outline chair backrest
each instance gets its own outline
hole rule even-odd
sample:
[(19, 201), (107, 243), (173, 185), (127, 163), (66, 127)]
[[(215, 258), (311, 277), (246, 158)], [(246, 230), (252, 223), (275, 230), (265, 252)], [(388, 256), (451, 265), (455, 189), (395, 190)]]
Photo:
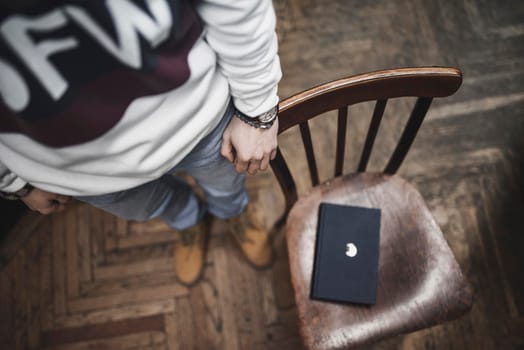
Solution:
[[(376, 101), (369, 128), (357, 170), (359, 172), (365, 171), (388, 99), (403, 97), (418, 97), (398, 142), (383, 172), (392, 175), (398, 170), (408, 151), (431, 104), (433, 98), (450, 96), (459, 89), (462, 81), (461, 71), (454, 68), (432, 67), (418, 67), (387, 70), (372, 72), (341, 79), (306, 90), (282, 101), (279, 105), (279, 134), (296, 125), (299, 126), (313, 186), (320, 184), (308, 120), (332, 110), (338, 110), (337, 138), (335, 159), (334, 176), (342, 175), (346, 136), (348, 106), (363, 102)], [(271, 166), (284, 194), (286, 203), (284, 217), (297, 199), (297, 191), (294, 179), (279, 148), (275, 159), (271, 162)]]

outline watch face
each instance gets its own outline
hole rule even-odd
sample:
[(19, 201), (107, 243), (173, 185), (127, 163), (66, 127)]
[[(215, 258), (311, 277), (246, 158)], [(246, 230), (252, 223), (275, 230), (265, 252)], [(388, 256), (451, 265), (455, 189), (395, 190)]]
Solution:
[(259, 121), (266, 123), (272, 120), (276, 117), (277, 111), (277, 107), (275, 106), (270, 110), (262, 114), (258, 117)]
[(255, 117), (250, 117), (237, 110), (235, 112), (234, 116), (240, 119), (246, 123), (256, 128), (260, 128), (267, 129), (272, 127), (277, 116), (278, 112), (278, 106), (275, 106), (269, 111), (259, 115)]

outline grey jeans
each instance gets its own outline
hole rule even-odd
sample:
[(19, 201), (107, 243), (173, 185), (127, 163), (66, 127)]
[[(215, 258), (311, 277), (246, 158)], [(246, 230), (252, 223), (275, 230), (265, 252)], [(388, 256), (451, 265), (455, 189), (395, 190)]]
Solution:
[[(158, 179), (131, 189), (107, 194), (92, 196), (80, 196), (76, 199), (87, 203), (125, 219), (143, 221), (154, 218), (159, 218), (166, 222), (169, 226), (179, 230), (187, 228), (197, 223), (207, 211), (217, 217), (224, 219), (239, 215), (244, 209), (249, 201), (245, 187), (245, 175), (238, 174), (231, 163), (220, 154), (222, 135), (234, 112), (231, 103), (220, 123), (212, 132), (199, 142), (195, 148), (177, 165)], [(183, 171), (191, 175), (196, 181), (205, 193), (206, 204), (199, 200), (191, 187), (175, 174)]]

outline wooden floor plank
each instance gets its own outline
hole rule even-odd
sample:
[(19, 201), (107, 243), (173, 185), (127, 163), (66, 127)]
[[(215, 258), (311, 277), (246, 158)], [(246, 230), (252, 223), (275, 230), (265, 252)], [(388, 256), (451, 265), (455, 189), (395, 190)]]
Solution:
[(165, 327), (164, 332), (166, 336), (166, 350), (176, 350), (180, 349), (179, 342), (177, 335), (177, 326), (176, 319), (177, 315), (172, 312), (167, 312), (164, 316), (164, 325)]
[(54, 312), (53, 302), (54, 298), (53, 293), (53, 278), (52, 271), (53, 267), (52, 260), (52, 240), (48, 238), (51, 236), (51, 220), (48, 216), (44, 222), (48, 225), (40, 227), (47, 227), (50, 229), (42, 232), (39, 238), (40, 242), (40, 253), (38, 261), (40, 267), (39, 276), (39, 288), (34, 292), (39, 294), (40, 322), (40, 328), (44, 330), (53, 328)]
[(100, 349), (123, 350), (150, 349), (164, 349), (164, 334), (158, 331), (152, 332), (140, 332), (132, 334), (107, 338), (102, 338), (89, 341), (77, 341), (73, 343), (51, 346), (40, 349), (44, 350), (87, 350)]
[(65, 241), (66, 255), (67, 297), (79, 297), (79, 279), (80, 275), (78, 270), (79, 265), (77, 237), (77, 212), (74, 210), (68, 210), (65, 214)]
[(69, 300), (68, 305), (69, 312), (75, 312), (95, 310), (115, 306), (127, 304), (162, 299), (185, 295), (187, 294), (187, 288), (177, 284), (171, 284), (146, 288), (134, 289), (106, 296), (90, 297)]
[(117, 337), (125, 335), (131, 335), (144, 332), (159, 331), (164, 331), (164, 320), (163, 316), (155, 315), (146, 317), (134, 319), (129, 319), (103, 324), (84, 326), (72, 328), (56, 329), (51, 331), (47, 331), (42, 334), (42, 346), (49, 347), (70, 343), (86, 341), (102, 338), (108, 338)]
[(41, 237), (39, 237), (42, 233), (49, 234), (49, 232), (43, 232), (39, 230), (36, 234), (32, 236), (28, 243), (27, 248), (28, 252), (26, 266), (26, 287), (28, 291), (28, 295), (27, 308), (28, 306), (27, 326), (28, 348), (37, 348), (40, 343), (40, 322), (42, 310), (40, 308), (40, 272), (41, 268), (40, 259), (40, 253)]
[(137, 235), (122, 237), (110, 237), (107, 241), (111, 243), (105, 246), (108, 247), (108, 250), (119, 249), (127, 249), (135, 247), (146, 246), (152, 244), (158, 244), (175, 241), (177, 237), (172, 230), (166, 231), (151, 232), (146, 235)]
[(234, 296), (228, 292), (229, 286), (233, 286), (230, 279), (232, 274), (228, 273), (229, 269), (228, 262), (228, 250), (224, 248), (227, 247), (227, 239), (223, 236), (219, 236), (210, 242), (212, 242), (215, 248), (209, 252), (215, 265), (215, 279), (216, 287), (219, 292), (218, 297), (218, 304), (222, 313), (221, 317), (222, 325), (222, 348), (234, 350), (241, 349), (235, 323), (235, 315), (236, 313)]
[(94, 272), (94, 277), (98, 280), (121, 278), (150, 273), (164, 271), (171, 271), (173, 268), (173, 257), (169, 256), (165, 257), (143, 260), (132, 263), (97, 267)]
[(9, 270), (13, 269), (12, 268), (12, 263), (9, 268), (5, 268), (0, 275), (0, 313), (2, 320), (3, 327), (0, 327), (0, 343), (4, 344), (8, 347), (14, 347), (13, 341), (14, 323), (12, 286), (11, 279), (11, 274)]
[(65, 231), (63, 223), (64, 214), (60, 214), (53, 217), (52, 223), (53, 261), (53, 284), (54, 310), (55, 314), (60, 315), (66, 313), (66, 266), (66, 255), (64, 243), (65, 241)]
[(76, 210), (77, 226), (76, 230), (78, 250), (78, 256), (79, 282), (88, 282), (92, 280), (91, 267), (91, 240), (89, 226), (89, 210), (87, 205), (77, 205)]
[[(184, 297), (175, 299), (175, 307), (177, 311), (175, 318), (175, 333), (173, 336), (176, 338), (178, 349), (196, 349), (199, 340), (197, 336), (198, 332), (198, 328), (200, 325), (195, 324), (192, 311), (192, 306), (188, 297)], [(203, 333), (202, 336), (206, 336)]]
[(82, 285), (81, 292), (83, 298), (100, 297), (116, 294), (126, 293), (131, 290), (137, 290), (147, 288), (152, 288), (156, 286), (163, 286), (176, 284), (176, 277), (174, 271), (168, 271), (159, 271), (153, 274), (130, 276), (126, 278), (120, 278), (108, 280), (102, 280)]
[(141, 318), (156, 315), (167, 313), (166, 314), (174, 312), (174, 302), (173, 298), (168, 298), (159, 300), (147, 301), (141, 303), (121, 306), (115, 306), (93, 311), (83, 311), (63, 316), (59, 316), (54, 319), (54, 327), (59, 328), (64, 328), (79, 327), (85, 325), (89, 325), (119, 321), (132, 318)]

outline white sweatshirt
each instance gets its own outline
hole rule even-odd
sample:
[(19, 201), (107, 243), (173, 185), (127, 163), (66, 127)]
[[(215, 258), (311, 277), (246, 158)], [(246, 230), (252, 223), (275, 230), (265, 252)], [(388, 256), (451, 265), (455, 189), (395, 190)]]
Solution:
[(23, 187), (27, 181), (40, 189), (67, 195), (95, 195), (131, 188), (159, 177), (179, 162), (206, 135), (219, 123), (231, 96), (238, 110), (252, 116), (265, 112), (278, 103), (277, 85), (281, 75), (275, 30), (275, 17), (271, 0), (204, 0), (200, 2), (180, 0), (108, 0), (104, 1), (61, 1), (58, 7), (41, 2), (30, 8), (19, 5), (0, 5), (0, 191), (13, 192)]

